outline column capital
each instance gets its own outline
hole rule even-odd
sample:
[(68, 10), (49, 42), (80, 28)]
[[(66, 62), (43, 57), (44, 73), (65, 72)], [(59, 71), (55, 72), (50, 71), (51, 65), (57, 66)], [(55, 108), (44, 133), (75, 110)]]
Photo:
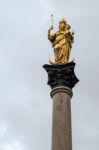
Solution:
[(47, 64), (43, 65), (43, 68), (47, 71), (48, 75), (48, 80), (47, 84), (52, 88), (50, 89), (53, 89), (60, 86), (64, 86), (72, 90), (72, 89), (78, 81), (79, 81), (74, 72), (75, 63), (73, 62), (69, 62), (71, 63), (63, 64), (49, 65)]

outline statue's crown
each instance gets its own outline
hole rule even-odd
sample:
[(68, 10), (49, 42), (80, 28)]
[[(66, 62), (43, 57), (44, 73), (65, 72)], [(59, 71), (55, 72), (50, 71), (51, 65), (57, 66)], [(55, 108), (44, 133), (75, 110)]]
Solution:
[(59, 24), (64, 23), (66, 24), (66, 20), (64, 18), (60, 20)]

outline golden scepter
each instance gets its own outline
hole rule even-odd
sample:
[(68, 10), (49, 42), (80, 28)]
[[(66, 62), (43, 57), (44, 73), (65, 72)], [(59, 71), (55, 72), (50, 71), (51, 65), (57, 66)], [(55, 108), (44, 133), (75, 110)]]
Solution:
[(53, 17), (53, 13), (51, 16), (51, 25), (52, 23), (51, 27), (52, 27), (51, 29), (53, 29)]
[[(51, 14), (51, 26), (50, 30), (53, 30), (53, 14)], [(54, 63), (53, 63), (49, 58), (49, 63), (52, 64), (56, 64)]]

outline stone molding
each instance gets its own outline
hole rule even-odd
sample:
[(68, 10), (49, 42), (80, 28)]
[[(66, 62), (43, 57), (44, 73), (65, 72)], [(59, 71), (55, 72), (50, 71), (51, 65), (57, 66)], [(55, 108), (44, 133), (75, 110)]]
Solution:
[(71, 98), (73, 95), (73, 93), (71, 89), (67, 87), (63, 86), (61, 86), (53, 88), (50, 94), (51, 98), (52, 97), (57, 93), (67, 93)]

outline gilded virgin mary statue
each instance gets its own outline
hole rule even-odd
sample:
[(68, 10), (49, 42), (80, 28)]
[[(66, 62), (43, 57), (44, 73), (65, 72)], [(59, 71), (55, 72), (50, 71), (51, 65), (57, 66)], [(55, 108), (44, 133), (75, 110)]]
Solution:
[(50, 60), (49, 59), (50, 64), (65, 64), (69, 62), (70, 52), (71, 52), (72, 44), (74, 41), (74, 32), (72, 32), (70, 31), (71, 27), (65, 20), (66, 19), (62, 19), (61, 21), (60, 19), (59, 25), (59, 29), (55, 34), (51, 34), (51, 29), (52, 31), (53, 27), (52, 25), (51, 27), (48, 31), (48, 38), (52, 44), (53, 49), (54, 47), (55, 61), (53, 62)]

